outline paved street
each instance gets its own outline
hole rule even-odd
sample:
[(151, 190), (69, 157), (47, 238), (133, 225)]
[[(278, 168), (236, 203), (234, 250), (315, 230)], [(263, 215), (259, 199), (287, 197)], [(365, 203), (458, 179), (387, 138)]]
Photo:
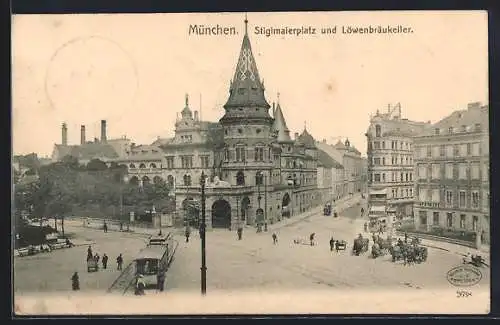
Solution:
[(71, 290), (71, 277), (75, 271), (79, 272), (81, 292), (96, 290), (102, 292), (109, 288), (114, 280), (118, 277), (119, 273), (116, 269), (116, 257), (122, 252), (125, 267), (137, 253), (141, 249), (145, 246), (144, 237), (136, 234), (133, 235), (115, 232), (104, 233), (101, 231), (79, 227), (72, 227), (69, 223), (66, 227), (67, 232), (75, 236), (75, 243), (92, 243), (93, 253), (97, 252), (101, 257), (105, 253), (109, 256), (108, 269), (104, 271), (101, 267), (98, 272), (87, 273), (86, 260), (88, 244), (71, 248), (61, 249), (46, 253), (14, 259), (14, 292), (19, 294), (42, 292), (58, 292)]
[[(451, 252), (430, 248), (427, 263), (409, 266), (391, 262), (389, 256), (373, 259), (369, 255), (355, 256), (350, 255), (353, 238), (362, 231), (364, 220), (360, 218), (361, 205), (351, 201), (344, 212), (339, 205), (339, 218), (328, 217), (318, 213), (301, 221), (290, 220), (270, 226), (268, 232), (256, 233), (254, 228), (246, 228), (241, 241), (237, 240), (236, 231), (216, 230), (207, 232), (207, 296), (213, 304), (204, 304), (199, 300), (201, 255), (199, 237), (195, 232), (187, 244), (182, 236), (176, 237), (180, 242), (175, 259), (167, 275), (166, 291), (161, 295), (150, 289), (143, 301), (163, 297), (166, 304), (149, 303), (137, 304), (136, 296), (123, 297), (123, 304), (108, 303), (105, 311), (95, 304), (91, 306), (79, 301), (79, 306), (107, 313), (140, 312), (181, 313), (242, 312), (399, 312), (465, 312), (469, 311), (482, 312), (487, 310), (490, 275), (488, 269), (482, 268), (483, 277), (480, 283), (474, 287), (474, 300), (456, 301), (452, 304), (440, 304), (430, 303), (455, 298), (457, 288), (452, 287), (446, 280), (446, 273), (453, 267), (461, 263), (461, 257)], [(114, 256), (120, 252), (124, 253), (126, 261), (144, 246), (144, 237), (116, 232), (105, 233), (98, 231), (75, 227), (72, 231), (78, 232), (99, 243), (92, 246), (100, 253), (107, 251), (114, 270), (88, 274), (83, 263), (86, 252), (86, 246), (54, 252), (50, 255), (42, 255), (15, 260), (16, 292), (53, 291), (69, 291), (72, 271), (79, 270), (82, 283), (82, 291), (97, 290), (104, 292), (118, 275), (114, 268)], [(347, 251), (337, 253), (329, 251), (329, 240), (331, 236), (348, 241)], [(314, 231), (317, 242), (315, 246), (294, 244), (293, 240), (299, 238), (306, 242)], [(271, 235), (274, 231), (278, 236), (278, 244), (274, 246)], [(331, 294), (342, 295), (342, 301), (332, 301)]]
[[(207, 291), (222, 289), (227, 290), (249, 290), (261, 288), (282, 290), (287, 289), (295, 290), (318, 289), (328, 287), (340, 289), (364, 288), (368, 287), (399, 288), (436, 288), (449, 286), (445, 276), (447, 271), (461, 262), (460, 256), (436, 249), (429, 249), (428, 261), (419, 265), (407, 266), (390, 261), (390, 256), (373, 259), (367, 254), (355, 257), (350, 254), (353, 238), (362, 231), (364, 220), (359, 218), (360, 206), (355, 205), (342, 213), (340, 218), (327, 217), (318, 214), (301, 222), (276, 230), (279, 240), (278, 245), (273, 245), (271, 236), (273, 231), (258, 234), (247, 230), (242, 241), (236, 241), (236, 232), (222, 231), (207, 232)], [(167, 292), (190, 290), (199, 290), (200, 282), (200, 240), (196, 236), (188, 243), (181, 243), (174, 264), (168, 274)], [(349, 245), (347, 251), (337, 253), (329, 251), (329, 240), (332, 235), (336, 239), (345, 239)], [(293, 244), (293, 240), (299, 237), (308, 242), (309, 234), (315, 232), (317, 245), (313, 246)], [(489, 283), (489, 272), (485, 271), (483, 275), (483, 284)]]

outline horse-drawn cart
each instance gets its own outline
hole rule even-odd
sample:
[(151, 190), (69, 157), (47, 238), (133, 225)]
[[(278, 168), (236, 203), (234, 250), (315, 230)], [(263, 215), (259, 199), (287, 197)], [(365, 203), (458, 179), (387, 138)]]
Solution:
[(346, 250), (347, 246), (347, 242), (344, 240), (337, 240), (335, 243), (335, 249), (337, 252)]
[(87, 258), (87, 271), (90, 272), (94, 272), (98, 271), (99, 268), (97, 259), (93, 258), (89, 258), (88, 260)]
[(357, 237), (359, 238), (354, 239), (353, 245), (353, 249), (352, 251), (353, 255), (358, 256), (363, 253), (368, 252), (369, 240), (368, 238)]

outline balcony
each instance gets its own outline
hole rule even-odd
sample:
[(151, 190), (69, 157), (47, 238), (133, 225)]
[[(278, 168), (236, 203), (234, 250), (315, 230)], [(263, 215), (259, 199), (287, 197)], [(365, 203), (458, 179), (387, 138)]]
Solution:
[(161, 172), (161, 168), (129, 168), (128, 170), (130, 174), (146, 174), (155, 173), (160, 174)]
[(439, 202), (435, 202), (425, 201), (423, 202), (418, 202), (418, 206), (420, 207), (431, 208), (442, 208), (442, 206)]

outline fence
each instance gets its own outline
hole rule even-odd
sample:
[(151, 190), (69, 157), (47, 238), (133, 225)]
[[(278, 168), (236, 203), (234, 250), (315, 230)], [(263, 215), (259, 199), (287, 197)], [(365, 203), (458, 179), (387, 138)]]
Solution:
[[(417, 232), (406, 232), (408, 236), (413, 237), (418, 237), (418, 238), (447, 243), (464, 246), (474, 248), (476, 248), (476, 243), (474, 242), (467, 241), (450, 238), (446, 237), (436, 236), (428, 234)], [(400, 231), (396, 231), (397, 236), (404, 236), (404, 232)]]

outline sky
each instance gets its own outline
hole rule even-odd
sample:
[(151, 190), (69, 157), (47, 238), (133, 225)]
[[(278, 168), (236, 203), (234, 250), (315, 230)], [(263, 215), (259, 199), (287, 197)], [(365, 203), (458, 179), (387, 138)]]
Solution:
[[(149, 144), (159, 137), (173, 136), (175, 117), (184, 108), (185, 94), (189, 94), (191, 110), (201, 110), (202, 119), (216, 121), (224, 115), (223, 107), (228, 97), (229, 83), (234, 74), (245, 28), (243, 13), (189, 14), (15, 15), (12, 22), (13, 150), (16, 155), (35, 152), (42, 156), (50, 155), (54, 144), (61, 142), (61, 123), (66, 122), (68, 126), (68, 143), (80, 144), (80, 125), (85, 124), (87, 141), (100, 136), (100, 119), (107, 119), (108, 138), (126, 136), (138, 144)], [(370, 115), (379, 110), (385, 113), (388, 104), (401, 103), (403, 119), (436, 122), (455, 110), (466, 108), (468, 102), (488, 102), (488, 83), (487, 13), (483, 11), (415, 12), (382, 12), (248, 13), (248, 31), (259, 73), (266, 87), (266, 97), (269, 103), (277, 102), (277, 92), (291, 134), (307, 129), (318, 141), (324, 139), (332, 143), (346, 138), (365, 155), (366, 151), (365, 133), (369, 125)], [(342, 28), (375, 26), (402, 26), (411, 28), (412, 33), (398, 34), (342, 34)], [(256, 27), (291, 28), (311, 27), (316, 29), (316, 35), (264, 35), (255, 33)], [(238, 35), (189, 35), (189, 25), (235, 27)], [(337, 26), (337, 34), (321, 35), (321, 28)]]

